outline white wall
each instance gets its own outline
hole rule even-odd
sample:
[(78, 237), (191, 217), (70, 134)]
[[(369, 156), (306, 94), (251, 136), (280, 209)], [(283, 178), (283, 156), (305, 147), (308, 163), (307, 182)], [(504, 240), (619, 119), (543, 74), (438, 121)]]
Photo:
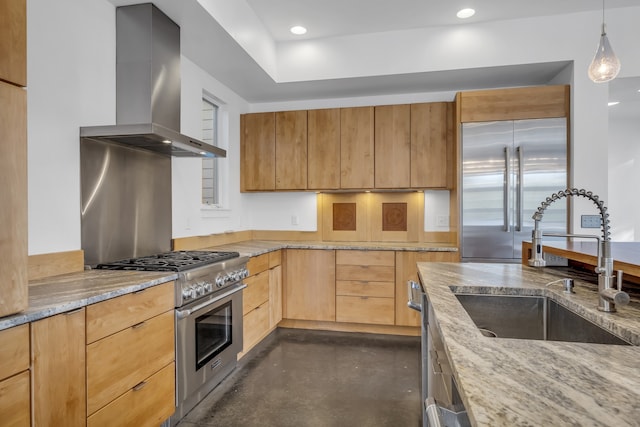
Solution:
[[(34, 254), (80, 249), (79, 127), (115, 123), (115, 14), (113, 5), (105, 0), (28, 0), (28, 45), (29, 253)], [(459, 48), (436, 36), (443, 44), (424, 43), (418, 62), (429, 57), (429, 69), (438, 70), (553, 60), (574, 60), (574, 71), (561, 79), (570, 79), (572, 84), (572, 184), (593, 191), (609, 201), (609, 188), (628, 187), (626, 181), (616, 185), (617, 175), (607, 171), (608, 158), (639, 159), (625, 147), (619, 147), (626, 155), (608, 147), (607, 86), (591, 83), (586, 76), (586, 69), (597, 43), (601, 14), (583, 13), (562, 19), (555, 17), (484, 24), (473, 29), (477, 36)], [(243, 112), (452, 100), (452, 93), (429, 93), (250, 105), (183, 57), (182, 131), (198, 136), (200, 127), (200, 100), (203, 89), (224, 101), (228, 116), (227, 140), (229, 156), (226, 160), (228, 193), (227, 212), (200, 211), (200, 169), (194, 160), (173, 160), (173, 235), (179, 237), (248, 229), (275, 229), (306, 230), (315, 225), (315, 195), (307, 193), (239, 194), (239, 114)], [(640, 7), (614, 10), (607, 13), (608, 31), (612, 43), (623, 64), (621, 76), (640, 76), (640, 57), (637, 53), (637, 42), (640, 38)], [(342, 67), (350, 67), (353, 75), (365, 74), (372, 67), (386, 67), (389, 73), (408, 71), (405, 65), (393, 65), (394, 54), (387, 45), (385, 52), (374, 48), (368, 62), (343, 58)], [(616, 211), (615, 221), (626, 225), (640, 211), (623, 208)], [(593, 205), (577, 203), (573, 218), (578, 224), (580, 214), (593, 212)], [(335, 64), (325, 59), (321, 68), (310, 67), (307, 73), (328, 73)], [(609, 205), (614, 206), (625, 196), (612, 192)], [(466, 30), (444, 31), (451, 40), (456, 33), (461, 38)], [(291, 226), (291, 215), (298, 215), (299, 226)], [(384, 42), (383, 38), (371, 35), (363, 38)], [(425, 36), (418, 30), (416, 37)]]

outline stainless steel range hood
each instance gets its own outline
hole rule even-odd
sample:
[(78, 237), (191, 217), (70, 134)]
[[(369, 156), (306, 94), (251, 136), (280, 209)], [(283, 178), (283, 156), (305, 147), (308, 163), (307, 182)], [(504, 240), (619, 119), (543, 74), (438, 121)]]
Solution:
[(180, 28), (152, 3), (116, 7), (116, 125), (80, 127), (80, 137), (128, 146), (133, 148), (149, 150), (165, 155), (180, 157), (226, 157), (226, 151), (199, 140), (180, 133)]

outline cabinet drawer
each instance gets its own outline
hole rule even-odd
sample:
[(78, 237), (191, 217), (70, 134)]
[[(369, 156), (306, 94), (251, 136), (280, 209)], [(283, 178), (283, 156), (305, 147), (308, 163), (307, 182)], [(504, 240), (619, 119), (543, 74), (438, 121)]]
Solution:
[(358, 281), (336, 281), (336, 295), (349, 296), (356, 296), (360, 297), (363, 296), (389, 298), (394, 298), (395, 290), (394, 282), (380, 282)]
[(1, 331), (0, 332), (0, 360), (0, 380), (6, 378), (29, 368), (30, 360), (29, 351), (29, 324), (24, 324)]
[(364, 265), (336, 265), (336, 280), (353, 281), (369, 281), (394, 282), (395, 278), (395, 268), (392, 266)]
[(281, 264), (282, 251), (280, 250), (276, 250), (278, 251), (269, 252), (268, 255), (269, 264), (269, 268), (273, 268)]
[(130, 389), (121, 396), (89, 417), (86, 422), (88, 427), (132, 426), (141, 427), (151, 426), (156, 427), (171, 416), (175, 410), (175, 364), (171, 363), (159, 371)]
[(251, 257), (247, 263), (247, 269), (250, 275), (252, 276), (257, 274), (268, 269), (269, 267), (269, 253), (263, 254), (255, 257)]
[(247, 286), (243, 292), (243, 315), (244, 315), (262, 304), (269, 299), (269, 271), (264, 271), (258, 275), (247, 278), (244, 282)]
[(394, 324), (394, 298), (388, 298), (366, 297), (346, 296), (336, 296), (336, 321), (341, 322), (376, 324), (385, 324), (390, 325)]
[(360, 265), (364, 266), (373, 265), (395, 267), (395, 251), (366, 251), (344, 250), (336, 250), (336, 265)]
[(2, 425), (21, 427), (26, 427), (30, 426), (30, 378), (29, 371), (24, 371), (19, 374), (0, 382), (0, 418)]
[(91, 343), (107, 336), (144, 321), (174, 308), (174, 282), (167, 283), (91, 305), (87, 306), (87, 344)]
[(246, 314), (243, 318), (243, 352), (247, 351), (254, 346), (257, 341), (269, 330), (269, 303), (268, 301)]
[(91, 414), (102, 407), (174, 360), (174, 312), (171, 310), (142, 323), (131, 327), (93, 343), (87, 346), (87, 401), (88, 414)]

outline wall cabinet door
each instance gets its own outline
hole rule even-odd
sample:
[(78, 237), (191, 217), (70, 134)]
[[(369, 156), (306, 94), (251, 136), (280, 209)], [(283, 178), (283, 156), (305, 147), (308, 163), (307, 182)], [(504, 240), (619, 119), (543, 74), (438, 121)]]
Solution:
[(26, 86), (27, 71), (26, 67), (27, 47), (26, 4), (26, 0), (4, 0), (0, 2), (0, 79), (22, 87)]
[(308, 183), (308, 188), (313, 190), (332, 189), (340, 189), (340, 135), (341, 131), (340, 116), (340, 109), (319, 109), (319, 110), (308, 110), (308, 157), (307, 161)]
[[(28, 305), (28, 291), (27, 262), (28, 258), (27, 241), (27, 113), (26, 108), (27, 94), (24, 89), (0, 81), (0, 183), (0, 243), (0, 260), (0, 318), (26, 309)], [(0, 55), (0, 62), (4, 60)]]
[(341, 154), (341, 181), (340, 188), (345, 189), (370, 189), (374, 187), (374, 107), (357, 107), (341, 109), (341, 140), (340, 144)]
[(284, 288), (283, 317), (288, 319), (324, 321), (335, 321), (335, 250), (288, 250), (285, 252), (284, 263), (285, 273), (283, 286)]
[(306, 190), (307, 186), (307, 110), (299, 111), (287, 111), (275, 113), (275, 190)]
[(241, 191), (266, 191), (275, 189), (275, 149), (275, 113), (256, 113), (241, 115)]
[(453, 169), (453, 136), (454, 104), (450, 102), (411, 104), (411, 188), (449, 188), (452, 184), (450, 177)]
[(58, 315), (31, 323), (31, 342), (33, 389), (33, 426), (86, 426), (86, 390), (85, 314), (85, 308)]
[(395, 188), (410, 188), (411, 150), (411, 113), (410, 104), (399, 105), (379, 106), (375, 107), (375, 187), (388, 189)]

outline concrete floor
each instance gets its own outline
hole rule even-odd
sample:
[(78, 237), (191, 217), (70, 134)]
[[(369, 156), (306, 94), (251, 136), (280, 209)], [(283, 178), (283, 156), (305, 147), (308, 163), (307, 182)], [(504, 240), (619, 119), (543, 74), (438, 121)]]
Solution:
[(233, 426), (323, 427), (340, 426), (366, 427), (403, 426), (417, 427), (421, 425), (420, 374), (420, 337), (409, 337), (285, 329), (280, 328), (275, 331), (241, 360), (237, 369), (217, 387), (179, 423), (178, 427)]

